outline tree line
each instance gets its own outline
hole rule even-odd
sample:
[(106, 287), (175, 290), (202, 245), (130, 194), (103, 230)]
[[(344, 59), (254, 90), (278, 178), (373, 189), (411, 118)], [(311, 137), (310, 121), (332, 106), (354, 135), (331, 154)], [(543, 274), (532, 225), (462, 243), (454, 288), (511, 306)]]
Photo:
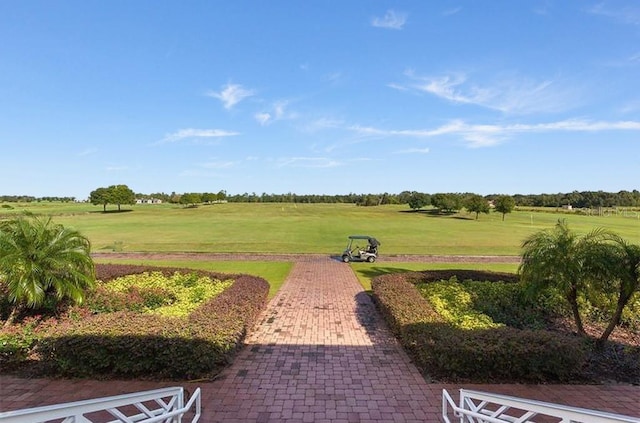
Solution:
[[(456, 211), (461, 209), (470, 197), (479, 196), (474, 193), (424, 193), (416, 191), (403, 191), (399, 193), (376, 193), (360, 194), (354, 193), (333, 195), (329, 194), (307, 194), (285, 193), (281, 194), (267, 193), (256, 193), (228, 194), (224, 191), (220, 191), (216, 194), (210, 193), (188, 193), (182, 194), (172, 193), (136, 194), (137, 198), (156, 198), (166, 202), (178, 204), (183, 203), (182, 196), (187, 195), (191, 198), (200, 196), (204, 203), (219, 200), (242, 203), (340, 203), (355, 204), (363, 206), (372, 206), (394, 204), (415, 204), (416, 198), (420, 198), (423, 203), (419, 208), (431, 205), (439, 209), (438, 204), (431, 204), (432, 198), (447, 211)], [(640, 207), (640, 194), (639, 190), (627, 191), (623, 190), (618, 192), (590, 191), (574, 191), (570, 193), (542, 194), (519, 194), (511, 195), (517, 207), (556, 207), (571, 206), (575, 208), (626, 207)], [(493, 202), (504, 195), (498, 194), (480, 196), (486, 201)]]
[[(282, 194), (256, 193), (228, 194), (223, 189), (217, 192), (187, 193), (179, 193), (173, 192), (169, 194), (162, 192), (148, 194), (138, 193), (127, 193), (128, 203), (116, 196), (119, 203), (108, 200), (107, 204), (134, 204), (136, 199), (158, 199), (165, 203), (184, 204), (194, 204), (226, 201), (230, 202), (297, 203), (344, 203), (371, 206), (391, 204), (409, 204), (411, 208), (421, 208), (430, 205), (439, 208), (437, 204), (431, 204), (431, 199), (443, 206), (443, 210), (452, 211), (460, 210), (469, 197), (479, 195), (472, 193), (425, 193), (414, 191), (404, 191), (397, 193), (358, 194), (354, 193), (333, 195), (329, 194), (306, 194), (286, 193)], [(574, 191), (569, 193), (541, 194), (519, 194), (511, 195), (517, 207), (556, 207), (571, 206), (575, 208), (587, 208), (594, 209), (612, 207), (640, 207), (640, 192), (636, 190), (629, 191), (624, 190), (616, 192), (594, 191)], [(0, 195), (0, 202), (23, 202), (52, 201), (69, 202), (76, 201), (76, 197), (38, 197), (23, 195)], [(114, 185), (106, 188), (99, 188), (91, 193), (89, 197), (91, 203), (104, 205), (105, 194), (114, 187), (127, 185)], [(481, 196), (485, 201), (492, 202), (501, 197), (500, 193)], [(419, 207), (413, 207), (417, 201), (425, 203)], [(133, 194), (133, 199), (128, 195)]]

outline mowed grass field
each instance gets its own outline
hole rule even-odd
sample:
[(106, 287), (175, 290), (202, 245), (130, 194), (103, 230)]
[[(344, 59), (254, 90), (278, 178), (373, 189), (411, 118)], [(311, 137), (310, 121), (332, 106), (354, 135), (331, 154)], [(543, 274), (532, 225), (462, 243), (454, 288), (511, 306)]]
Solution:
[(411, 212), (407, 205), (394, 206), (360, 207), (350, 204), (231, 203), (186, 208), (175, 204), (123, 206), (128, 211), (117, 213), (114, 206), (108, 206), (109, 213), (102, 213), (102, 207), (88, 204), (32, 203), (3, 203), (0, 216), (7, 217), (26, 210), (37, 214), (52, 215), (55, 221), (78, 230), (90, 238), (94, 252), (143, 252), (306, 253), (339, 254), (347, 244), (347, 235), (360, 234), (374, 236), (381, 241), (380, 255), (519, 255), (522, 241), (537, 230), (552, 228), (559, 218), (566, 218), (571, 228), (583, 234), (600, 226), (616, 231), (631, 242), (640, 243), (640, 220), (636, 217), (611, 214), (607, 216), (589, 216), (551, 211), (542, 212), (516, 211), (507, 215), (504, 222), (500, 214), (480, 215), (479, 220), (475, 220), (475, 215), (463, 212), (454, 215), (444, 216), (426, 212)]

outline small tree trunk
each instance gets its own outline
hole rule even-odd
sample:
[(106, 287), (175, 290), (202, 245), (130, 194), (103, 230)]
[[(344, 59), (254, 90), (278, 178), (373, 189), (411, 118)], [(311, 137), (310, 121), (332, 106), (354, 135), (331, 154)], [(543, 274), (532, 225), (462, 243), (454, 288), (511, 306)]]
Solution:
[(12, 308), (12, 309), (3, 326), (6, 328), (7, 327), (13, 324), (17, 316), (19, 311), (19, 307), (17, 305)]
[(609, 337), (615, 328), (620, 322), (621, 317), (623, 310), (627, 303), (629, 298), (624, 298), (622, 295), (618, 300), (616, 310), (611, 318), (607, 327), (598, 340), (597, 342), (597, 346), (602, 347)]
[(566, 299), (569, 301), (571, 308), (575, 324), (576, 324), (577, 333), (582, 336), (586, 335), (579, 310), (577, 299), (577, 291), (575, 287), (572, 287)]
[(506, 220), (505, 219), (505, 213), (502, 213), (502, 221)]

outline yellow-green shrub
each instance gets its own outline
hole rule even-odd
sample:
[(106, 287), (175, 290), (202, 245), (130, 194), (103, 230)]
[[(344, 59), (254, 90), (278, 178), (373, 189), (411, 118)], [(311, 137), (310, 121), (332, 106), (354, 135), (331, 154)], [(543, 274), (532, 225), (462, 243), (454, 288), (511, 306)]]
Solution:
[(421, 294), (412, 282), (421, 281), (420, 275), (415, 273), (381, 275), (371, 282), (375, 300), (394, 333), (421, 372), (431, 377), (443, 380), (481, 382), (545, 382), (570, 380), (577, 374), (585, 360), (584, 344), (578, 338), (545, 331), (520, 330), (506, 327), (484, 329), (462, 330), (447, 322)]
[(169, 275), (159, 271), (153, 271), (121, 276), (107, 282), (100, 282), (95, 292), (90, 295), (87, 300), (87, 307), (96, 312), (111, 312), (125, 310), (177, 317), (186, 316), (206, 301), (218, 295), (232, 284), (232, 280), (221, 281), (202, 274), (176, 271)]

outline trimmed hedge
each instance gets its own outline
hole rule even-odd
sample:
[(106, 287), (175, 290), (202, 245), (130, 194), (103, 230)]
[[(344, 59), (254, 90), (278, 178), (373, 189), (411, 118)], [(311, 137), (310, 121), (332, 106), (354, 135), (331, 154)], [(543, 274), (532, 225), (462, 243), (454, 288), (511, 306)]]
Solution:
[(442, 318), (420, 294), (412, 282), (423, 281), (419, 273), (404, 273), (379, 276), (372, 281), (372, 288), (377, 304), (392, 330), (420, 370), (426, 375), (439, 380), (478, 382), (566, 382), (575, 377), (585, 361), (584, 343), (578, 338), (546, 331), (522, 330), (507, 327), (481, 330), (460, 330), (445, 322)]
[[(114, 313), (98, 314), (76, 321), (70, 321), (59, 326), (40, 342), (37, 350), (46, 366), (48, 372), (65, 376), (84, 377), (152, 378), (191, 379), (212, 376), (231, 361), (246, 334), (266, 305), (269, 286), (264, 279), (247, 275), (238, 275), (231, 286), (219, 295), (204, 303), (186, 318), (165, 317), (151, 314), (140, 314), (123, 311)], [(97, 273), (107, 280), (127, 274), (141, 273), (145, 271), (161, 271), (169, 274), (186, 269), (151, 268), (146, 266), (129, 266), (107, 265), (106, 272), (98, 264)], [(194, 272), (214, 278), (229, 278), (229, 275), (221, 275), (204, 272)]]

